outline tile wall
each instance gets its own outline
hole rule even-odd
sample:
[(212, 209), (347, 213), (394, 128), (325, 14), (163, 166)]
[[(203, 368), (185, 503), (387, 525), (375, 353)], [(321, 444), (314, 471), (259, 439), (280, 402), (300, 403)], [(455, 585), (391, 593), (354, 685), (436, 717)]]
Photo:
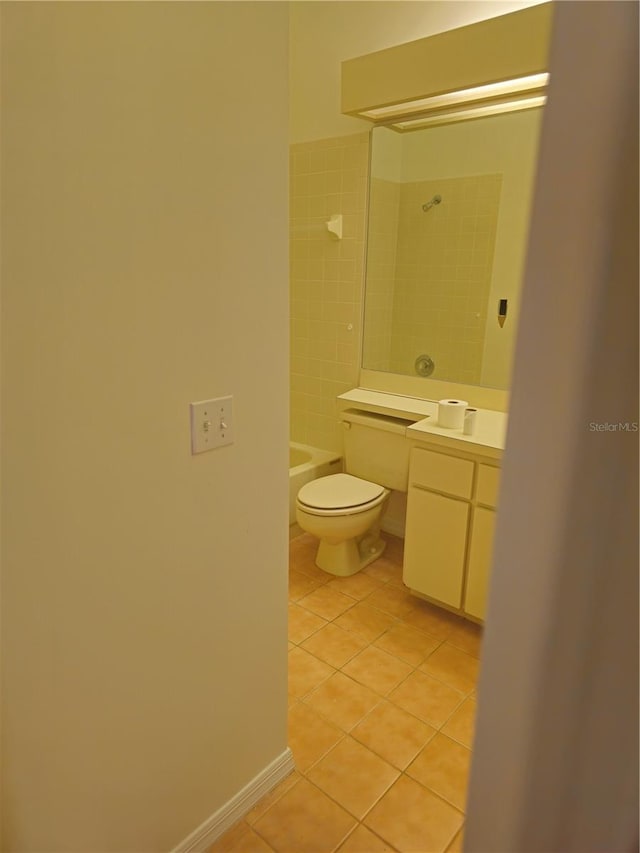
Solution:
[[(483, 348), (502, 180), (500, 173), (395, 184), (378, 179), (373, 181), (371, 206), (373, 223), (378, 223), (375, 240), (371, 244), (368, 259), (368, 279), (374, 283), (374, 303), (369, 307), (369, 288), (367, 295), (367, 337), (364, 348), (366, 368), (413, 374), (416, 357), (429, 354), (436, 365), (433, 377), (457, 382), (478, 384), (481, 380)], [(390, 343), (382, 337), (381, 329), (392, 312), (392, 334)], [(425, 212), (421, 205), (440, 194), (442, 201)], [(390, 235), (395, 221), (397, 225), (397, 237)], [(370, 325), (373, 331), (369, 340)]]
[[(290, 432), (291, 440), (330, 450), (341, 450), (341, 434), (336, 418), (336, 396), (358, 384), (362, 304), (366, 206), (369, 154), (369, 133), (357, 134), (292, 145), (290, 151), (290, 218), (291, 415)], [(343, 218), (343, 239), (338, 240), (327, 231), (326, 224), (330, 215), (341, 214)]]
[[(372, 182), (366, 314), (367, 336), (363, 346), (366, 368), (413, 374), (416, 357), (428, 353), (437, 365), (432, 377), (465, 383), (481, 382), (483, 346), (502, 181), (500, 173), (402, 183), (376, 178)], [(369, 152), (368, 132), (292, 145), (290, 152), (290, 356), (290, 440), (329, 450), (341, 450), (342, 440), (336, 417), (336, 396), (358, 384), (364, 285), (365, 239)], [(326, 222), (335, 214), (342, 214), (343, 238), (338, 240), (327, 231)], [(438, 193), (443, 200), (425, 213), (421, 205)]]

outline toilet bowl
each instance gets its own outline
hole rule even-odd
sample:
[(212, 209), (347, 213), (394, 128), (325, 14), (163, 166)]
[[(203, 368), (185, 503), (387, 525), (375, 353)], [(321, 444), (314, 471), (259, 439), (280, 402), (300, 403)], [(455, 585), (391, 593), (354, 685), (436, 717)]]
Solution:
[(380, 536), (380, 521), (391, 491), (382, 486), (349, 474), (340, 473), (319, 478), (303, 486), (298, 493), (296, 504), (296, 519), (300, 527), (320, 540), (315, 563), (322, 569), (337, 576), (351, 576), (379, 557), (384, 550), (385, 542)]

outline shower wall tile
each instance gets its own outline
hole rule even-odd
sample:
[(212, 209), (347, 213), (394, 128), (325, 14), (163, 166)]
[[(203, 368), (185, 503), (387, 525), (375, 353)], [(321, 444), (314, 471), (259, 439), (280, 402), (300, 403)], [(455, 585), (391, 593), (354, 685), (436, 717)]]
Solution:
[[(429, 354), (437, 366), (432, 377), (464, 383), (479, 384), (481, 377), (484, 331), (486, 323), (502, 180), (500, 173), (399, 184), (400, 193), (393, 307), (393, 328), (390, 362), (391, 371), (411, 373), (417, 355)], [(421, 205), (437, 194), (442, 196), (441, 203), (424, 212)]]
[[(359, 369), (358, 360), (362, 311), (366, 201), (367, 197), (369, 137), (368, 132), (292, 145), (290, 151), (290, 263), (291, 369), (290, 434), (292, 440), (330, 450), (341, 450), (342, 440), (336, 414), (336, 396), (357, 385)], [(326, 224), (332, 214), (343, 214), (343, 240), (337, 240), (327, 231)]]

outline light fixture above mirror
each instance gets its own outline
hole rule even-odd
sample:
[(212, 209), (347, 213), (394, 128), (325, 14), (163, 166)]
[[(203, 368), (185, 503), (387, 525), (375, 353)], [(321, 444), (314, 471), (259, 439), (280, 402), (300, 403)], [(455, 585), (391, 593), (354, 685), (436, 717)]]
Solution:
[(369, 110), (362, 111), (360, 115), (379, 124), (383, 124), (401, 132), (418, 128), (438, 125), (528, 109), (543, 106), (546, 101), (546, 88), (549, 78), (549, 73), (541, 73), (511, 80), (479, 86)]
[(544, 106), (546, 99), (546, 88), (548, 84), (547, 59), (552, 12), (550, 3), (542, 3), (521, 10), (343, 62), (342, 67), (342, 112), (391, 127), (400, 132), (422, 127), (434, 126)]

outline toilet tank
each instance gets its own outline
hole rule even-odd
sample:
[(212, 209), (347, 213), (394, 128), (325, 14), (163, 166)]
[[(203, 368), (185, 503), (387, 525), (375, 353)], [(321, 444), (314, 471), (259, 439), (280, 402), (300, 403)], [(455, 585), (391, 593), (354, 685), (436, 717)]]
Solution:
[(345, 469), (347, 473), (380, 484), (390, 489), (406, 492), (408, 488), (409, 454), (410, 444), (406, 436), (406, 428), (415, 421), (388, 415), (347, 409), (341, 413), (341, 420), (343, 425)]

